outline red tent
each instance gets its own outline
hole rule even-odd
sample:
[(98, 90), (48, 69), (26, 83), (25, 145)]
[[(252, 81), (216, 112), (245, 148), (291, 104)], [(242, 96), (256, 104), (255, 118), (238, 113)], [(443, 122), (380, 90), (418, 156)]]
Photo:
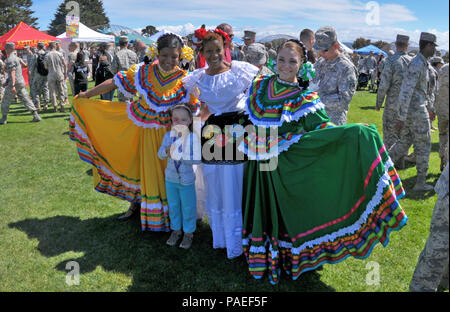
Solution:
[(15, 49), (23, 49), (25, 45), (29, 45), (31, 47), (37, 47), (37, 43), (40, 41), (43, 41), (47, 47), (49, 42), (57, 40), (57, 38), (53, 36), (44, 33), (22, 22), (21, 21), (18, 25), (2, 36), (0, 38), (0, 50), (3, 50), (6, 43), (9, 42), (14, 42), (16, 46)]

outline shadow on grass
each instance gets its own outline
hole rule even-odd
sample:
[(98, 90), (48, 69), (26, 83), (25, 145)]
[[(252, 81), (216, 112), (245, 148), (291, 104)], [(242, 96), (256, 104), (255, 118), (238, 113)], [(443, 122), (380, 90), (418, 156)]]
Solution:
[[(95, 218), (83, 220), (77, 217), (65, 216), (57, 216), (44, 219), (28, 219), (9, 224), (9, 228), (14, 228), (26, 233), (29, 239), (37, 239), (39, 243), (37, 248), (44, 257), (54, 257), (71, 251), (84, 253), (82, 257), (61, 262), (55, 268), (60, 271), (69, 272), (65, 269), (66, 263), (73, 260), (79, 262), (82, 282), (83, 274), (94, 271), (99, 265), (106, 271), (119, 272), (132, 277), (132, 282), (127, 291), (322, 291), (335, 291), (321, 281), (318, 271), (306, 272), (295, 281), (283, 275), (278, 285), (271, 286), (267, 278), (256, 280), (250, 276), (244, 256), (229, 260), (224, 249), (213, 249), (211, 231), (206, 223), (200, 223), (195, 234), (192, 247), (188, 250), (166, 246), (169, 233), (141, 232), (139, 217), (120, 224), (116, 219), (118, 214), (104, 218)], [(98, 289), (103, 287), (100, 279)]]
[[(406, 191), (406, 196), (404, 197), (409, 199), (416, 200), (422, 200), (426, 199), (435, 195), (435, 194), (434, 190), (426, 192), (414, 191), (413, 192), (413, 188), (416, 182), (417, 178), (417, 176), (416, 175), (406, 179), (402, 179), (402, 184)], [(440, 176), (440, 174), (428, 174), (427, 179), (427, 184), (429, 184), (435, 186)]]
[(375, 110), (376, 108), (376, 106), (363, 106), (358, 108), (361, 108), (359, 109), (366, 110)]

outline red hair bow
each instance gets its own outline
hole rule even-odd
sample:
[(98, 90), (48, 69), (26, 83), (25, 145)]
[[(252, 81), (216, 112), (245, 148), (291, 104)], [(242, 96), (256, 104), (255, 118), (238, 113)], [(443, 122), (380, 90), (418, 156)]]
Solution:
[(228, 34), (222, 30), (217, 28), (214, 31), (214, 32), (219, 34), (220, 35), (224, 38), (225, 38), (225, 43), (228, 44), (232, 41), (231, 40)]
[(206, 29), (204, 28), (200, 28), (196, 30), (195, 29), (194, 35), (197, 39), (201, 41), (202, 40), (203, 40), (207, 33)]

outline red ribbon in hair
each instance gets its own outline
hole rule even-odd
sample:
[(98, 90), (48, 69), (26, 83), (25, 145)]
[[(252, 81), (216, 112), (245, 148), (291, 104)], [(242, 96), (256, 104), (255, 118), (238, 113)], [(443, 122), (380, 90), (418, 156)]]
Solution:
[(195, 29), (194, 36), (199, 40), (203, 40), (207, 33), (207, 32), (205, 28), (200, 28), (196, 30)]
[(224, 38), (225, 38), (225, 43), (228, 44), (232, 41), (231, 40), (228, 34), (222, 30), (217, 28), (214, 31), (214, 32), (219, 34), (220, 35)]

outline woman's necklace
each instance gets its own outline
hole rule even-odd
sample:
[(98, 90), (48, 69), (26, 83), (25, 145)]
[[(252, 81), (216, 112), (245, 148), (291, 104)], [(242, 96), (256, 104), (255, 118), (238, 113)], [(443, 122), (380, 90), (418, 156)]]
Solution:
[(298, 85), (299, 87), (298, 82), (290, 82), (283, 80), (277, 76), (277, 82), (281, 83), (282, 84), (286, 84), (291, 86), (295, 86), (298, 87)]

